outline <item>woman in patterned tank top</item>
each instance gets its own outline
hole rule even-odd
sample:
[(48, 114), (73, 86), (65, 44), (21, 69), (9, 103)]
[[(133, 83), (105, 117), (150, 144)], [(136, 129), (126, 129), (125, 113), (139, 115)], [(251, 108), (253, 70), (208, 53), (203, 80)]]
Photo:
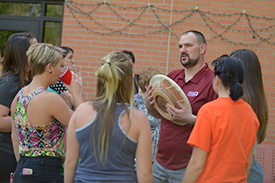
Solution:
[[(14, 182), (20, 183), (27, 182), (63, 182), (63, 179), (61, 175), (61, 164), (63, 156), (62, 149), (64, 146), (63, 142), (64, 134), (64, 129), (68, 124), (70, 118), (73, 112), (59, 95), (45, 90), (50, 84), (55, 84), (57, 81), (63, 69), (63, 61), (62, 54), (63, 50), (50, 44), (42, 43), (38, 43), (31, 46), (27, 52), (32, 74), (34, 75), (32, 82), (28, 85), (20, 90), (14, 99), (11, 106), (12, 126), (12, 137), (14, 152), (18, 162), (14, 176)], [(82, 93), (81, 79), (74, 73), (72, 77), (71, 85), (66, 86), (73, 96), (77, 106), (82, 102), (81, 91)]]

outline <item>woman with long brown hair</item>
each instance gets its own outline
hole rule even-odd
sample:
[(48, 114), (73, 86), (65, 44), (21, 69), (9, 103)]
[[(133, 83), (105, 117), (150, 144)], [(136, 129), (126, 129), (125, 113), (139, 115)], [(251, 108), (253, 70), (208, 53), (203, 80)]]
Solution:
[[(244, 81), (242, 85), (244, 93), (243, 98), (252, 108), (256, 114), (260, 123), (259, 129), (257, 133), (257, 141), (256, 145), (261, 144), (264, 140), (266, 136), (267, 127), (268, 121), (268, 107), (264, 90), (261, 69), (261, 67), (258, 56), (252, 50), (246, 49), (241, 49), (232, 51), (231, 56), (238, 58), (242, 61), (245, 69)], [(256, 183), (263, 182), (263, 170), (259, 163), (256, 160), (254, 155), (254, 160), (252, 165), (250, 171), (247, 182), (250, 183)]]
[(20, 89), (25, 86), (29, 83), (31, 79), (30, 72), (30, 68), (26, 54), (26, 52), (31, 44), (37, 43), (37, 40), (32, 33), (16, 33), (11, 35), (8, 39), (6, 46), (5, 52), (5, 56), (2, 65), (2, 69), (0, 81), (0, 163), (0, 181), (9, 181), (9, 174), (15, 170), (16, 166), (16, 162), (12, 146), (11, 137), (11, 122), (10, 109), (12, 101), (15, 96)]

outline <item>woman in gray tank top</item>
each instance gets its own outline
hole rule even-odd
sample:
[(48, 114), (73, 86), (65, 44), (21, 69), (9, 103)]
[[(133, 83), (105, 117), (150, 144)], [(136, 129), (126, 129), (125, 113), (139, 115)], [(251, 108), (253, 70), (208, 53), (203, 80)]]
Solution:
[(134, 83), (133, 78), (133, 71), (131, 67), (129, 56), (122, 52), (112, 52), (102, 58), (103, 62), (96, 72), (98, 79), (96, 97), (91, 101), (81, 104), (74, 113), (69, 123), (67, 141), (67, 155), (65, 163), (65, 183), (76, 182), (111, 182), (115, 183), (128, 182), (133, 182), (152, 183), (151, 142), (151, 134), (149, 122), (145, 114), (133, 108)]

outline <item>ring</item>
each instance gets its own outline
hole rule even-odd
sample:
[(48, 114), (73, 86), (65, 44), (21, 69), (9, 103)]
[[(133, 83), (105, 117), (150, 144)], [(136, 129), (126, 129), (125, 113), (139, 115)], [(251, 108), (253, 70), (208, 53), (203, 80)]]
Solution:
[(173, 117), (173, 114), (171, 114), (171, 117)]

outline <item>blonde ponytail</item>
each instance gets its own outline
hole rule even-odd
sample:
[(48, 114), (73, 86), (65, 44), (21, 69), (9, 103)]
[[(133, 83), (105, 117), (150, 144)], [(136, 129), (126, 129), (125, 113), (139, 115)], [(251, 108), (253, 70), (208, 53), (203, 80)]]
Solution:
[[(95, 99), (93, 100), (94, 106), (98, 113), (93, 131), (93, 147), (96, 159), (99, 156), (100, 162), (104, 164), (107, 160), (108, 150), (110, 139), (112, 132), (115, 113), (115, 108), (117, 104), (120, 103), (125, 106), (125, 110), (129, 117), (128, 126), (127, 124), (129, 130), (132, 117), (132, 111), (134, 91), (134, 86), (133, 73), (131, 65), (131, 60), (128, 55), (122, 52), (111, 52), (106, 56), (102, 58), (102, 65), (97, 69), (96, 74), (98, 78), (97, 85), (97, 90)], [(95, 136), (94, 136), (99, 116), (104, 113), (98, 139), (97, 147), (98, 151), (96, 153), (95, 140)], [(129, 112), (128, 105), (130, 103), (130, 110)]]

